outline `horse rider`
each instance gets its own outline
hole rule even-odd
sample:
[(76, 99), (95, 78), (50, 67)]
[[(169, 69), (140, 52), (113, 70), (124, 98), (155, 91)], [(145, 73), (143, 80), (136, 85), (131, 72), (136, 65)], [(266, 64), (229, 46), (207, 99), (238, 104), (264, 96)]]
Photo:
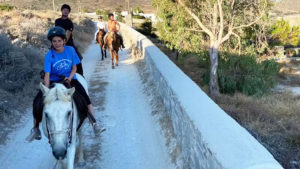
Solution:
[[(62, 15), (61, 17), (55, 20), (55, 26), (59, 26), (65, 29), (66, 33), (66, 45), (68, 46), (72, 46), (75, 50), (81, 61), (83, 59), (82, 55), (80, 53), (77, 48), (74, 44), (72, 36), (72, 32), (74, 28), (73, 23), (69, 17), (68, 18), (70, 11), (71, 13), (71, 7), (67, 4), (63, 4), (61, 7), (61, 11)], [(81, 62), (77, 65), (77, 73), (81, 74), (83, 77), (83, 70)]]
[(106, 33), (108, 30), (107, 25), (103, 20), (102, 16), (99, 16), (98, 19), (97, 26), (98, 30), (104, 30)]
[[(120, 24), (114, 19), (114, 15), (111, 13), (108, 14), (109, 19), (108, 24), (108, 32), (115, 32), (116, 34), (120, 39), (122, 48), (126, 48), (125, 47), (123, 43), (123, 38), (121, 34), (119, 33), (120, 29)], [(108, 34), (109, 33), (107, 33), (104, 38), (104, 47), (106, 46), (106, 42)]]
[(108, 30), (107, 25), (103, 20), (102, 16), (100, 16), (98, 17), (97, 28), (98, 30), (96, 34), (96, 39), (97, 41), (97, 36), (99, 31), (102, 30), (106, 33), (104, 34), (106, 34)]
[[(65, 30), (60, 27), (56, 26), (49, 29), (47, 36), (48, 39), (51, 43), (51, 47), (45, 57), (44, 64), (44, 70), (45, 74), (43, 80), (45, 86), (49, 88), (53, 83), (57, 83), (63, 80), (65, 85), (75, 87), (75, 94), (73, 95), (78, 95), (82, 101), (86, 103), (88, 108), (84, 109), (90, 111), (93, 116), (95, 114), (94, 110), (89, 97), (86, 92), (82, 85), (78, 82), (76, 75), (77, 65), (81, 62), (74, 48), (70, 46), (65, 45), (67, 38)], [(34, 126), (31, 130), (30, 135), (25, 139), (30, 142), (34, 140), (34, 139), (39, 140), (41, 139), (41, 133), (39, 128), (39, 124), (42, 120), (43, 112), (43, 94), (40, 89), (33, 102), (33, 106)], [(97, 128), (97, 123), (92, 123), (95, 132)], [(63, 75), (66, 79), (61, 79)], [(75, 102), (76, 104), (76, 98), (74, 97)]]

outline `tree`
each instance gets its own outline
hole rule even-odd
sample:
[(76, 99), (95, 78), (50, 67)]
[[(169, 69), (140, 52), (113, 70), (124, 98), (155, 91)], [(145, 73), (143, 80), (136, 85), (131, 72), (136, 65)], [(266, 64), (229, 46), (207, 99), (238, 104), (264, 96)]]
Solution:
[(157, 7), (158, 16), (160, 21), (158, 28), (162, 38), (172, 47), (185, 51), (192, 51), (196, 52), (202, 49), (207, 49), (209, 53), (211, 66), (210, 67), (210, 93), (213, 97), (219, 94), (218, 78), (217, 74), (218, 60), (218, 53), (220, 48), (224, 42), (231, 38), (237, 38), (239, 44), (241, 39), (239, 33), (241, 29), (248, 27), (256, 23), (264, 16), (265, 16), (270, 5), (268, 0), (208, 0), (153, 0), (153, 5)]
[(289, 22), (282, 19), (280, 20), (279, 20), (272, 26), (272, 30), (271, 35), (272, 33), (272, 39), (274, 40), (275, 44), (282, 45), (290, 45), (297, 46), (299, 42), (300, 28), (300, 27), (296, 26), (291, 27), (289, 24)]

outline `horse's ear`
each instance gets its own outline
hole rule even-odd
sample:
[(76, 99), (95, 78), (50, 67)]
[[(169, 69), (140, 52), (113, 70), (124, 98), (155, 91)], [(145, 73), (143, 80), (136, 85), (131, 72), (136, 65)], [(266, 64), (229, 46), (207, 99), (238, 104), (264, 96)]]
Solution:
[(72, 96), (74, 94), (75, 90), (75, 88), (73, 87), (69, 89), (67, 89), (66, 94)]
[(44, 95), (49, 92), (50, 89), (47, 87), (41, 82), (40, 84), (40, 88), (42, 92)]

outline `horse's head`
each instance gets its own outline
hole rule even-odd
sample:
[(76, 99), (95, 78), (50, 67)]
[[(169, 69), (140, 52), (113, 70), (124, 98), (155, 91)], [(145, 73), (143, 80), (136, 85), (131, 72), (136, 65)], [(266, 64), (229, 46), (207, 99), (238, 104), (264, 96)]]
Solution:
[(53, 154), (56, 159), (64, 159), (66, 155), (68, 146), (72, 135), (71, 135), (73, 124), (73, 115), (74, 115), (72, 103), (72, 96), (75, 91), (75, 88), (67, 89), (64, 85), (60, 84), (56, 84), (53, 88), (49, 89), (41, 83), (40, 88), (42, 90), (44, 97), (44, 106), (43, 113), (44, 127), (44, 131), (48, 137), (52, 148)]
[(103, 37), (105, 33), (104, 29), (99, 29), (99, 35), (97, 35)]

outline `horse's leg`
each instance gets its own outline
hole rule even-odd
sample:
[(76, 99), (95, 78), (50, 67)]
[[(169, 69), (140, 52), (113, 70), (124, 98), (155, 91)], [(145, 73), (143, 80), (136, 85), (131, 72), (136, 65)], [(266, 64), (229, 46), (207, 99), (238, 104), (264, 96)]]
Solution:
[(118, 52), (118, 50), (115, 51), (115, 52), (116, 66), (118, 66), (119, 57)]
[(101, 52), (101, 56), (103, 61), (104, 59), (104, 55), (103, 57), (104, 53), (103, 50), (100, 44)]
[(85, 163), (83, 151), (82, 146), (82, 138), (81, 129), (79, 129), (78, 133), (79, 145), (77, 153), (78, 151), (78, 162), (79, 166), (83, 167), (83, 165), (84, 167), (86, 163)]
[(110, 49), (110, 53), (112, 62), (112, 69), (114, 69), (114, 53), (112, 49)]
[(74, 169), (74, 165), (76, 146), (76, 141), (74, 137), (74, 135), (72, 139), (72, 144), (70, 145), (68, 149), (66, 159), (67, 157), (67, 169)]

